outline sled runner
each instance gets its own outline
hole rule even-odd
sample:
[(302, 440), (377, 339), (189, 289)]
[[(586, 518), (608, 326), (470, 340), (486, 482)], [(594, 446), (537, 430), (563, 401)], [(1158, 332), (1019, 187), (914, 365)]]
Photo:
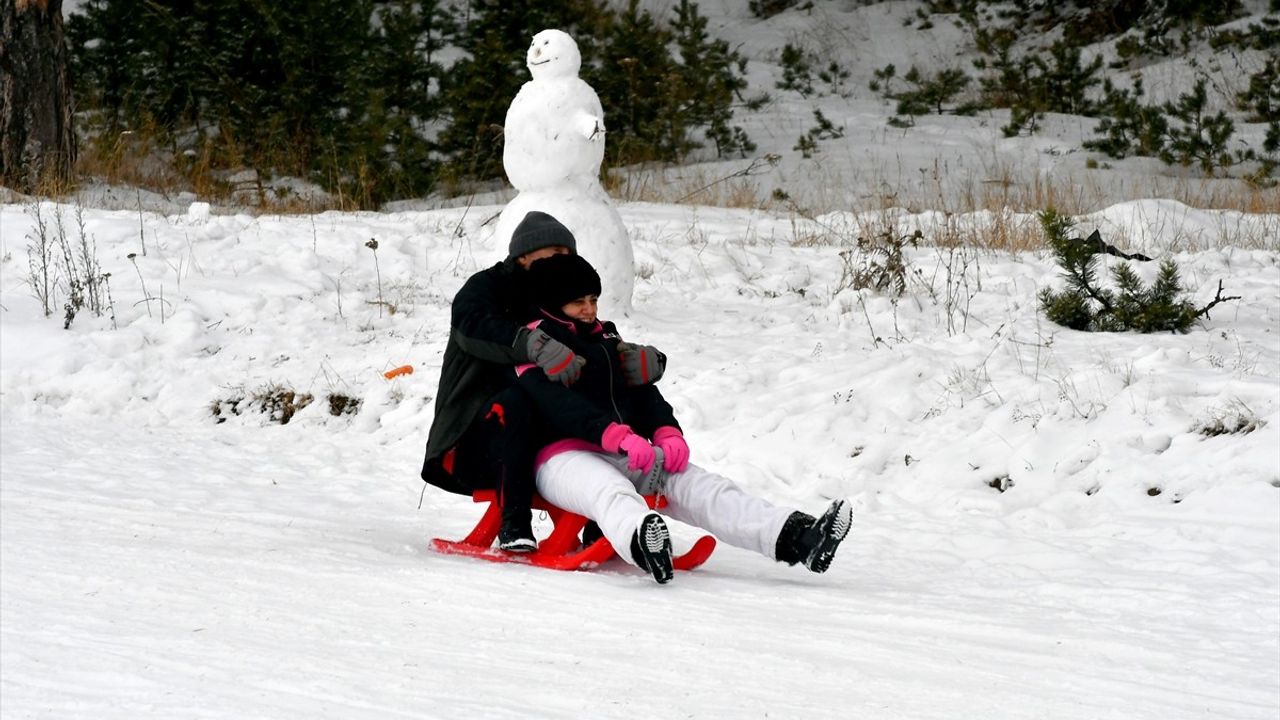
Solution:
[[(548, 512), (554, 526), (550, 535), (539, 543), (538, 549), (530, 553), (515, 553), (504, 551), (492, 546), (501, 525), (501, 510), (494, 490), (478, 490), (473, 493), (473, 501), (488, 503), (488, 507), (476, 526), (467, 537), (457, 542), (434, 537), (431, 542), (432, 549), (445, 554), (465, 555), (495, 562), (513, 562), (560, 570), (592, 569), (614, 557), (616, 553), (608, 540), (602, 537), (589, 546), (580, 548), (579, 534), (587, 522), (587, 518), (552, 505), (536, 494), (533, 499), (533, 509)], [(690, 570), (699, 566), (707, 560), (716, 546), (716, 539), (705, 534), (685, 553), (673, 557), (673, 567), (678, 570)], [(650, 508), (655, 507), (656, 496), (645, 496)], [(656, 507), (662, 507), (666, 502), (658, 502)]]

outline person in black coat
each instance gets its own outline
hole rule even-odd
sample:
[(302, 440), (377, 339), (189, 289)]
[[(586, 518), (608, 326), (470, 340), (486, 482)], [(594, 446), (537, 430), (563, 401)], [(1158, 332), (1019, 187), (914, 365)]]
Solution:
[(825, 573), (852, 524), (852, 510), (847, 500), (836, 499), (820, 518), (770, 503), (746, 492), (730, 480), (690, 463), (690, 450), (672, 409), (655, 384), (627, 384), (619, 348), (627, 348), (614, 324), (597, 318), (597, 301), (601, 290), (600, 277), (586, 260), (574, 255), (560, 255), (542, 260), (530, 267), (527, 280), (540, 317), (526, 327), (544, 332), (586, 362), (577, 381), (570, 386), (554, 382), (531, 363), (515, 368), (520, 387), (531, 397), (544, 421), (532, 436), (542, 446), (535, 459), (536, 490), (551, 503), (594, 520), (618, 552), (663, 584), (673, 577), (670, 536), (663, 517), (647, 507), (643, 494), (661, 494), (667, 497), (666, 513), (675, 519), (704, 528), (729, 543), (793, 565), (801, 563), (814, 572)]
[[(515, 385), (511, 370), (515, 365), (534, 364), (548, 381), (567, 386), (577, 380), (586, 361), (542, 331), (524, 326), (536, 313), (528, 297), (526, 270), (543, 258), (576, 252), (576, 240), (566, 227), (550, 215), (537, 211), (528, 213), (512, 234), (507, 259), (470, 277), (453, 299), (450, 334), (445, 348), (432, 425), (429, 432), (421, 475), (423, 481), (452, 493), (469, 494), (477, 489), (497, 488), (502, 509), (502, 526), (498, 537), (499, 548), (523, 553), (536, 548), (530, 508), (534, 484), (532, 465), (534, 447), (530, 434), (535, 418), (530, 397)], [(634, 382), (651, 381), (662, 372), (655, 349), (634, 346), (627, 350)], [(638, 369), (642, 366), (653, 376), (642, 376)]]

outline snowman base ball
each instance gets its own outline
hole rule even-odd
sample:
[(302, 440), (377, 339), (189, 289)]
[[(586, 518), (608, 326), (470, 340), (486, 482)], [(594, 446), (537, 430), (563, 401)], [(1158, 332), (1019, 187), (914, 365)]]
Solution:
[(551, 215), (568, 228), (575, 238), (578, 253), (594, 266), (602, 279), (602, 295), (600, 299), (600, 316), (605, 319), (628, 316), (632, 308), (631, 300), (634, 287), (634, 259), (631, 242), (620, 216), (600, 187), (592, 188), (558, 188), (552, 192), (538, 191), (522, 191), (502, 210), (495, 232), (495, 247), (506, 249), (514, 230), (530, 211), (539, 211)]

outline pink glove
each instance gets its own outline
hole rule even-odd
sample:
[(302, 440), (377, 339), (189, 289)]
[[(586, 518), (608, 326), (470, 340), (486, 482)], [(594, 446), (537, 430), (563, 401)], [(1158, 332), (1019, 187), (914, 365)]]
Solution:
[(602, 434), (601, 445), (606, 451), (617, 453), (625, 453), (628, 458), (628, 467), (633, 471), (637, 470), (647, 474), (652, 468), (656, 459), (656, 455), (652, 445), (646, 440), (633, 432), (629, 426), (611, 423)]
[(671, 426), (665, 426), (658, 429), (653, 436), (653, 444), (664, 452), (663, 469), (669, 473), (676, 473), (684, 471), (688, 466), (690, 458), (690, 450), (679, 429)]

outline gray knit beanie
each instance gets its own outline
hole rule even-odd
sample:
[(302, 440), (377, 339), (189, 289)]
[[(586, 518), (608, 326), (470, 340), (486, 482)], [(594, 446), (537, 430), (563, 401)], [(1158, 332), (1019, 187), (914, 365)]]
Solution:
[(571, 232), (554, 217), (539, 211), (530, 211), (513, 231), (509, 247), (509, 258), (516, 258), (542, 248), (557, 246), (564, 246), (576, 254), (576, 241)]

